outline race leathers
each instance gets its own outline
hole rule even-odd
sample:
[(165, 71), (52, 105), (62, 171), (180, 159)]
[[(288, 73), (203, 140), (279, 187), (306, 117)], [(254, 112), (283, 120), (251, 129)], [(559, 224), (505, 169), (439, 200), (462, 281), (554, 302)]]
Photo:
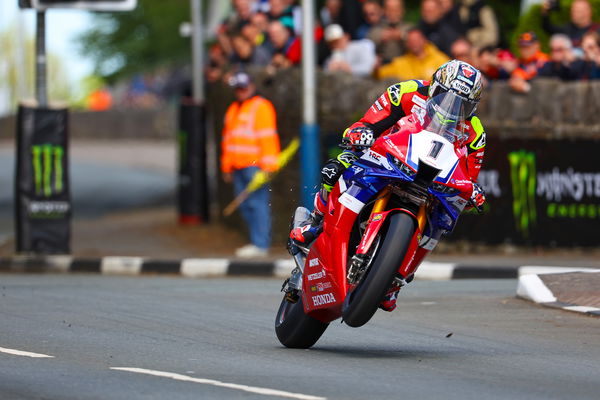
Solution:
[[(349, 127), (344, 134), (350, 130), (357, 127), (366, 126), (372, 129), (376, 138), (382, 135), (393, 133), (399, 129), (401, 119), (406, 116), (412, 114), (419, 116), (424, 116), (426, 102), (428, 98), (429, 81), (409, 80), (390, 86), (373, 104), (360, 120)], [(468, 137), (466, 141), (468, 173), (472, 181), (476, 182), (482, 165), (486, 139), (486, 134), (478, 117), (472, 116), (463, 122), (463, 128)]]

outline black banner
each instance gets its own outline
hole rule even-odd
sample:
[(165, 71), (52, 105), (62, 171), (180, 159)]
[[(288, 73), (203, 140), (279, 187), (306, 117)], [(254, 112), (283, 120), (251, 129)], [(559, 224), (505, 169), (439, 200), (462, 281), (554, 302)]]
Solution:
[(462, 216), (455, 231), (448, 239), (464, 239), (491, 244), (510, 243), (522, 245), (559, 246), (596, 246), (600, 244), (598, 229), (600, 225), (600, 163), (597, 158), (600, 151), (600, 140), (573, 140), (495, 140), (488, 140), (483, 169), (478, 179), (486, 192), (487, 202), (484, 215), (476, 215), (473, 211)]
[(208, 206), (209, 202), (207, 184), (206, 141), (206, 135), (205, 108), (185, 99), (180, 106), (178, 140), (179, 138), (179, 166), (178, 189), (178, 201), (180, 222), (192, 224), (209, 221)]
[(71, 208), (68, 159), (68, 109), (51, 109), (20, 106), (17, 119), (17, 147), (15, 189), (15, 209), (16, 251), (46, 254), (65, 254), (70, 252), (70, 230)]

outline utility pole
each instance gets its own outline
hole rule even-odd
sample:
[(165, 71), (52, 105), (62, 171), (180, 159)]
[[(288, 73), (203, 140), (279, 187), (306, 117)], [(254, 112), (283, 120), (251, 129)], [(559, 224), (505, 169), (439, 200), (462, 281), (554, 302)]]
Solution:
[(39, 107), (45, 108), (48, 104), (47, 95), (47, 63), (45, 29), (45, 10), (37, 10), (36, 13), (37, 20), (36, 21), (36, 75), (35, 79), (36, 85), (36, 98)]
[(205, 97), (204, 89), (203, 72), (202, 74), (204, 61), (203, 60), (203, 25), (201, 0), (191, 0), (192, 26), (192, 68), (193, 90), (193, 99), (198, 104), (204, 103)]
[(320, 150), (319, 127), (317, 123), (317, 98), (316, 75), (316, 48), (314, 36), (314, 19), (315, 13), (314, 0), (302, 0), (302, 66), (303, 88), (303, 122), (301, 130), (301, 174), (302, 204), (312, 210), (313, 196), (319, 186)]
[(179, 186), (178, 191), (178, 203), (179, 223), (187, 225), (205, 223), (210, 220), (210, 214), (215, 215), (216, 172), (215, 168), (216, 162), (214, 151), (207, 151), (207, 142), (211, 149), (215, 147), (211, 140), (207, 140), (207, 119), (204, 82), (204, 35), (202, 0), (190, 0), (190, 7), (192, 26), (192, 98), (187, 97), (182, 98), (179, 111), (179, 141), (180, 145), (179, 154), (180, 161), (178, 177)]

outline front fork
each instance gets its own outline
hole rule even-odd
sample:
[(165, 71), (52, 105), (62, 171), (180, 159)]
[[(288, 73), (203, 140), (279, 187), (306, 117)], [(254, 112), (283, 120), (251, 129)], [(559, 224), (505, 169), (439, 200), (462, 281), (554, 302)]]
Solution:
[[(376, 237), (389, 212), (385, 212), (391, 194), (391, 190), (389, 186), (384, 188), (379, 196), (376, 200), (370, 215), (367, 226), (357, 250), (356, 254), (352, 258), (347, 273), (347, 279), (349, 284), (356, 284), (369, 266), (373, 254), (369, 255)], [(409, 213), (416, 219), (419, 236), (423, 232), (427, 223), (428, 202), (425, 202), (419, 206), (418, 214)]]

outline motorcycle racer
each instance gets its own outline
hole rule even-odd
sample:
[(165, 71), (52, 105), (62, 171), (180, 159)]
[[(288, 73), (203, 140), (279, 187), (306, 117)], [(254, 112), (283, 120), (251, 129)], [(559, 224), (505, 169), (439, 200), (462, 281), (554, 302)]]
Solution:
[[(453, 60), (441, 66), (434, 74), (431, 81), (411, 80), (398, 83), (391, 86), (374, 102), (361, 119), (345, 130), (342, 139), (342, 146), (347, 149), (335, 159), (330, 159), (321, 170), (321, 189), (315, 194), (314, 209), (307, 221), (291, 231), (290, 237), (295, 245), (306, 248), (311, 244), (322, 231), (322, 223), (328, 197), (331, 190), (342, 174), (359, 156), (362, 150), (370, 147), (379, 136), (395, 133), (412, 118), (423, 119), (426, 113), (426, 108), (440, 106), (432, 103), (433, 98), (448, 92), (455, 94), (461, 99), (461, 109), (458, 114), (466, 117), (457, 125), (461, 128), (448, 137), (457, 147), (466, 147), (467, 168), (473, 187), (471, 198), (473, 204), (479, 208), (485, 201), (484, 192), (476, 182), (481, 168), (486, 140), (486, 134), (479, 118), (474, 115), (481, 97), (482, 87), (482, 73), (466, 62)], [(395, 308), (395, 294), (391, 294), (382, 304), (383, 309), (390, 311)]]

